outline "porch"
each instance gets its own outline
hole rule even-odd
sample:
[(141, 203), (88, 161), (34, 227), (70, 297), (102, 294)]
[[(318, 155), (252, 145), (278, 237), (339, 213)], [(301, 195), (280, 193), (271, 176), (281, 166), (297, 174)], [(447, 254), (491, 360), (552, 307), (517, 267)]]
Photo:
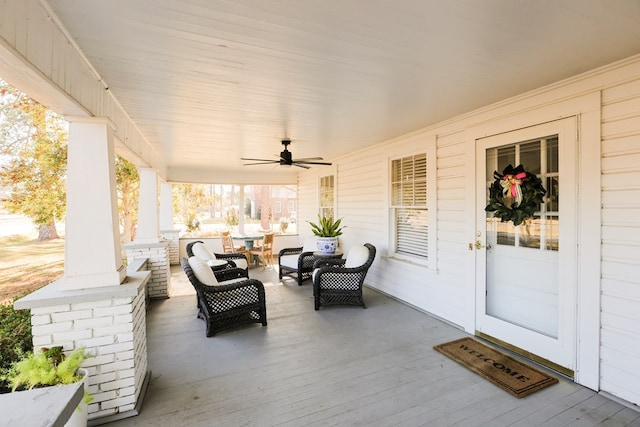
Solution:
[(564, 378), (557, 384), (520, 400), (515, 398), (433, 350), (433, 345), (465, 336), (463, 331), (370, 289), (364, 289), (368, 309), (335, 306), (314, 311), (311, 285), (308, 281), (301, 287), (293, 280), (278, 281), (276, 270), (251, 269), (250, 276), (265, 283), (269, 326), (252, 325), (221, 333), (206, 339), (202, 320), (196, 318), (194, 292), (180, 266), (171, 266), (172, 295), (170, 299), (153, 301), (147, 313), (148, 361), (152, 374), (140, 415), (115, 422), (109, 426), (242, 425), (470, 425), (628, 426), (640, 424), (639, 413)]

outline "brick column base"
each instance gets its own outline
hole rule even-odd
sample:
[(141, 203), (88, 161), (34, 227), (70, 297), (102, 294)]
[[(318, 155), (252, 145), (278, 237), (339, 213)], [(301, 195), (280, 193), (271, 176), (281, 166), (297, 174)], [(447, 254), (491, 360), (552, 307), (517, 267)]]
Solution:
[(128, 274), (126, 284), (115, 286), (63, 291), (59, 287), (60, 281), (54, 282), (15, 302), (15, 309), (30, 309), (34, 349), (45, 347), (62, 346), (66, 352), (82, 346), (94, 356), (86, 360), (82, 366), (89, 371), (89, 392), (93, 398), (88, 408), (88, 420), (110, 417), (124, 418), (138, 414), (148, 379), (147, 362), (145, 296), (146, 285), (151, 275), (147, 270)]
[(165, 241), (151, 244), (145, 243), (143, 244), (129, 243), (122, 246), (126, 250), (128, 265), (133, 264), (135, 260), (148, 259), (147, 267), (151, 272), (151, 277), (147, 286), (147, 296), (151, 299), (164, 299), (169, 298), (170, 292), (170, 275), (169, 252), (169, 243)]
[(170, 230), (160, 230), (160, 237), (169, 243), (169, 255), (170, 265), (179, 265), (179, 239), (180, 229)]

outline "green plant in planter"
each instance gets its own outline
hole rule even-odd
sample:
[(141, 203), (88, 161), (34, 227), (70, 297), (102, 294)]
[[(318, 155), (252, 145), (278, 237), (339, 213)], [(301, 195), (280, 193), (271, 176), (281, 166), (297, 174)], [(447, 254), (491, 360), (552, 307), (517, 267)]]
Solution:
[(342, 235), (342, 231), (343, 227), (339, 226), (341, 225), (342, 218), (338, 218), (335, 222), (332, 217), (322, 217), (318, 214), (318, 223), (307, 221), (310, 224), (313, 234), (319, 237), (336, 237)]
[[(14, 363), (5, 376), (5, 378), (11, 387), (12, 391), (21, 390), (66, 384), (71, 384), (82, 380), (82, 376), (78, 374), (78, 370), (82, 362), (93, 355), (87, 352), (84, 347), (76, 348), (70, 355), (65, 355), (61, 346), (57, 346), (50, 348), (44, 348), (39, 351), (26, 353), (22, 359)], [(92, 399), (85, 390), (85, 403), (89, 403)]]

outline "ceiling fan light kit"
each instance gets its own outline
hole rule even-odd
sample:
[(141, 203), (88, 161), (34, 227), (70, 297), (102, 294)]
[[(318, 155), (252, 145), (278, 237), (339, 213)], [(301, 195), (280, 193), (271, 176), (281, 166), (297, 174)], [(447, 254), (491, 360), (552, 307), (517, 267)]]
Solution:
[(245, 163), (244, 166), (255, 165), (274, 164), (278, 164), (282, 166), (295, 166), (307, 169), (311, 167), (307, 165), (330, 165), (333, 163), (317, 161), (324, 159), (321, 157), (305, 158), (297, 159), (293, 159), (292, 154), (288, 149), (288, 146), (292, 143), (288, 138), (281, 141), (285, 148), (280, 154), (279, 159), (275, 160), (247, 158), (241, 158), (241, 160), (248, 161), (252, 161), (257, 163)]

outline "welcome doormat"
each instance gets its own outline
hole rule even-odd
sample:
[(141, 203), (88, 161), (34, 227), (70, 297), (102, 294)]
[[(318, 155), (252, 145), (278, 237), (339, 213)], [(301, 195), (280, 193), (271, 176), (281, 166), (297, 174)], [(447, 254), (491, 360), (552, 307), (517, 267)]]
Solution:
[(454, 341), (434, 346), (436, 350), (506, 391), (517, 398), (522, 398), (553, 384), (559, 380), (544, 373), (471, 338), (463, 338)]

